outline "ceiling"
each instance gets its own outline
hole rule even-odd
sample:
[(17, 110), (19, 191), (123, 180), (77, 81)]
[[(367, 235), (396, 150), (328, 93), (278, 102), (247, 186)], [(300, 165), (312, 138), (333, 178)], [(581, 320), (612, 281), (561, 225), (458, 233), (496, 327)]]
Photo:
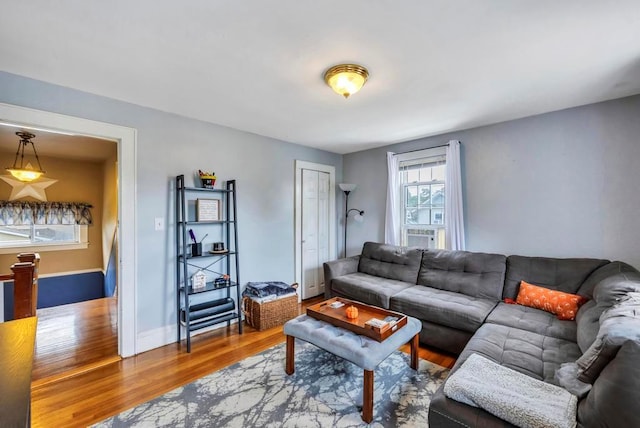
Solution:
[[(194, 0), (184, 3), (169, 0), (51, 1), (4, 0), (0, 18), (0, 70), (274, 138), (339, 153), (346, 153), (640, 93), (640, 1), (636, 0), (349, 0), (282, 0), (276, 1)], [(362, 90), (347, 100), (329, 90), (321, 77), (327, 68), (340, 62), (354, 62), (369, 68), (370, 79)]]
[[(20, 138), (15, 133), (21, 131), (26, 131), (36, 135), (32, 140), (39, 157), (55, 157), (76, 160), (99, 162), (109, 159), (115, 156), (117, 149), (117, 142), (90, 137), (49, 132), (39, 129), (33, 129), (20, 126), (9, 126), (0, 122), (0, 152), (11, 152), (11, 160), (15, 159), (15, 155)], [(33, 162), (35, 158), (31, 147), (25, 147), (25, 162)], [(0, 165), (0, 169), (7, 167), (11, 165)]]

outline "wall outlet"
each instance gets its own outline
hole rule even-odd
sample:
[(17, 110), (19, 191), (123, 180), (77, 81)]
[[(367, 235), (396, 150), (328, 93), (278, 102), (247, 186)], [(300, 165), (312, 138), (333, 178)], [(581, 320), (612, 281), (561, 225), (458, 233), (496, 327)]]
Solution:
[(155, 231), (160, 231), (164, 230), (164, 218), (160, 217), (156, 217), (154, 221), (155, 227)]

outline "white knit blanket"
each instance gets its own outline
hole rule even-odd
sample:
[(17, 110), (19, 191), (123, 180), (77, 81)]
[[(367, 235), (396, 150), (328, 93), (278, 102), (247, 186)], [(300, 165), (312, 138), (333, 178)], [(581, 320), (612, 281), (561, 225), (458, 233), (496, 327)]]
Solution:
[(444, 387), (444, 392), (447, 397), (484, 410), (519, 427), (526, 428), (538, 428), (545, 427), (572, 428), (576, 427), (577, 397), (561, 387), (541, 381), (498, 364), (478, 354), (472, 354), (447, 380)]

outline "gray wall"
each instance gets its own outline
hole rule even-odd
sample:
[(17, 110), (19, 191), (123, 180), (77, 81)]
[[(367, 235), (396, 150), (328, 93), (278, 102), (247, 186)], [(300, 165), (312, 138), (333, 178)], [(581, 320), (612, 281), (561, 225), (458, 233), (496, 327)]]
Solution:
[(627, 261), (640, 269), (640, 165), (640, 96), (630, 97), (413, 141), (351, 154), (344, 156), (344, 180), (359, 185), (350, 197), (350, 206), (366, 210), (364, 223), (349, 222), (348, 254), (357, 254), (365, 240), (383, 241), (387, 175), (385, 155), (387, 151), (402, 152), (444, 144), (453, 138), (462, 141), (462, 155), (467, 246), (468, 250), (514, 254), (565, 257), (598, 257)]
[[(276, 280), (294, 282), (294, 159), (336, 166), (336, 180), (341, 180), (342, 156), (191, 119), (13, 75), (0, 72), (0, 102), (137, 128), (137, 248), (138, 252), (137, 287), (137, 334), (175, 324), (175, 263), (173, 181), (176, 175), (186, 174), (188, 186), (193, 183), (189, 177), (198, 169), (215, 170), (219, 180), (236, 179), (238, 188), (240, 269), (241, 281)], [(154, 217), (165, 217), (167, 228), (162, 233), (154, 230)]]

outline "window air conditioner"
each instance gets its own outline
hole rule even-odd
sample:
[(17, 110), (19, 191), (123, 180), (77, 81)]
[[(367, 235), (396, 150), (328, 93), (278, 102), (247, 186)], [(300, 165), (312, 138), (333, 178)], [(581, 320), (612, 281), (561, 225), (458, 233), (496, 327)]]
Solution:
[(407, 246), (423, 248), (428, 249), (436, 249), (436, 230), (430, 229), (407, 229)]

